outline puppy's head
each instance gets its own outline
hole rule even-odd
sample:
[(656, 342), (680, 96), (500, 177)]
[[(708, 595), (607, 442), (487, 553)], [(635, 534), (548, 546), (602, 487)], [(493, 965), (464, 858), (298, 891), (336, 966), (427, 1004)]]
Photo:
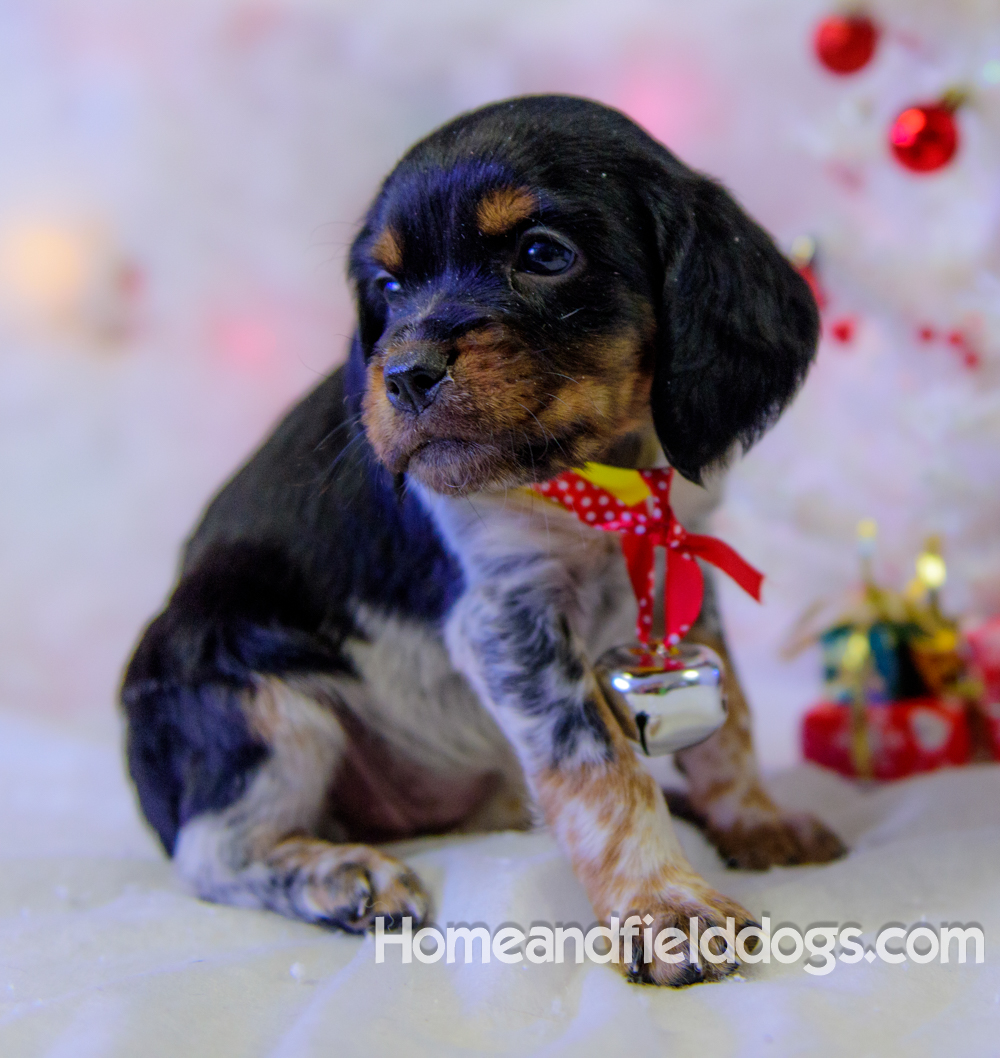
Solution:
[(458, 118), (409, 150), (382, 187), (351, 250), (350, 273), (357, 290), (360, 346), (366, 363), (364, 426), (378, 457), (393, 473), (406, 472), (437, 491), (458, 493), (525, 484), (604, 456), (625, 436), (642, 430), (650, 421), (671, 464), (694, 481), (738, 442), (747, 447), (772, 423), (800, 384), (814, 351), (819, 324), (809, 289), (768, 238), (718, 185), (688, 169), (622, 114), (586, 100), (551, 96), (513, 99)]

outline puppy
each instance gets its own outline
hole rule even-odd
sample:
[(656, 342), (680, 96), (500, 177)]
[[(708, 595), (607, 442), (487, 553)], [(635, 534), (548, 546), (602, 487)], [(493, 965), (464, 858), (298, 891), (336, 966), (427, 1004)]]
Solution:
[[(655, 930), (699, 916), (702, 928), (749, 915), (695, 874), (675, 837), (663, 794), (635, 756), (594, 680), (590, 659), (632, 636), (636, 610), (619, 544), (522, 489), (589, 460), (641, 467), (665, 459), (693, 483), (737, 445), (748, 446), (778, 415), (806, 374), (817, 340), (817, 312), (807, 287), (767, 237), (717, 184), (691, 171), (620, 113), (584, 100), (550, 95), (509, 100), (460, 117), (412, 147), (382, 185), (349, 254), (359, 320), (347, 362), (304, 399), (211, 504), (185, 549), (180, 579), (164, 611), (148, 626), (127, 669), (123, 689), (129, 767), (144, 812), (179, 871), (200, 896), (360, 933), (377, 917), (426, 919), (429, 901), (415, 874), (373, 844), (418, 834), (525, 827), (541, 816), (560, 842), (602, 922), (617, 912), (654, 916)], [(752, 867), (827, 860), (843, 851), (837, 838), (812, 818), (784, 816), (758, 781), (746, 703), (729, 666), (729, 720), (708, 742), (677, 755), (689, 783), (688, 806), (731, 864)], [(624, 967), (631, 978), (679, 985), (727, 972), (732, 966), (644, 963)], [(693, 637), (725, 651), (711, 591)]]

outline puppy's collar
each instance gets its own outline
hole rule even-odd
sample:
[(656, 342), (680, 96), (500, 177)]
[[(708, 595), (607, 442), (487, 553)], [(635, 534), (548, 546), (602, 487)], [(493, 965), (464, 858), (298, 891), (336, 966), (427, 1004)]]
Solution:
[(638, 605), (637, 636), (643, 644), (651, 641), (655, 592), (655, 547), (664, 547), (667, 557), (664, 597), (664, 640), (672, 646), (690, 630), (700, 611), (704, 592), (703, 576), (696, 558), (701, 558), (724, 571), (759, 602), (762, 574), (743, 560), (731, 547), (714, 537), (688, 533), (675, 517), (668, 500), (674, 469), (631, 470), (588, 462), (583, 468), (565, 472), (548, 481), (530, 486), (533, 492), (573, 512), (581, 521), (595, 528), (618, 533)]
[[(640, 471), (596, 463), (588, 462), (583, 468), (572, 471), (576, 476), (606, 492), (627, 506), (634, 506), (646, 500), (653, 494), (648, 483)], [(672, 468), (654, 472), (661, 475), (659, 489), (669, 491), (672, 473)]]

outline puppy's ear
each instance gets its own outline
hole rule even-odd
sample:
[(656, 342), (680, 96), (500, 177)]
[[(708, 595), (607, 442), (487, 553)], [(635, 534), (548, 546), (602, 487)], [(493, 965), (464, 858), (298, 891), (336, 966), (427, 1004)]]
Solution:
[[(807, 284), (776, 248), (769, 236), (754, 223), (722, 188), (704, 177), (677, 178), (676, 174), (654, 194), (658, 247), (664, 275), (651, 402), (655, 429), (671, 465), (691, 481), (700, 482), (703, 469), (722, 461), (737, 442), (746, 450), (776, 420), (804, 378), (815, 351), (819, 329), (818, 311)], [(683, 207), (678, 211), (678, 190)]]

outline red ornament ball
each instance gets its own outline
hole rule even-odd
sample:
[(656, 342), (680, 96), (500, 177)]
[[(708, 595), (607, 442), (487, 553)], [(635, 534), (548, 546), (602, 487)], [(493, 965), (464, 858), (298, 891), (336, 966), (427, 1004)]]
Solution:
[(849, 317), (835, 321), (831, 326), (831, 333), (834, 339), (841, 343), (846, 344), (851, 343), (855, 335), (855, 321)]
[(915, 172), (929, 172), (939, 169), (950, 161), (958, 148), (958, 132), (953, 109), (939, 103), (931, 103), (908, 108), (898, 115), (890, 130), (890, 145), (895, 156), (901, 164)]
[(814, 39), (814, 45), (817, 56), (825, 67), (836, 74), (850, 74), (863, 68), (871, 59), (875, 50), (879, 34), (878, 28), (871, 19), (863, 15), (848, 16), (830, 16), (823, 20), (817, 28)]

